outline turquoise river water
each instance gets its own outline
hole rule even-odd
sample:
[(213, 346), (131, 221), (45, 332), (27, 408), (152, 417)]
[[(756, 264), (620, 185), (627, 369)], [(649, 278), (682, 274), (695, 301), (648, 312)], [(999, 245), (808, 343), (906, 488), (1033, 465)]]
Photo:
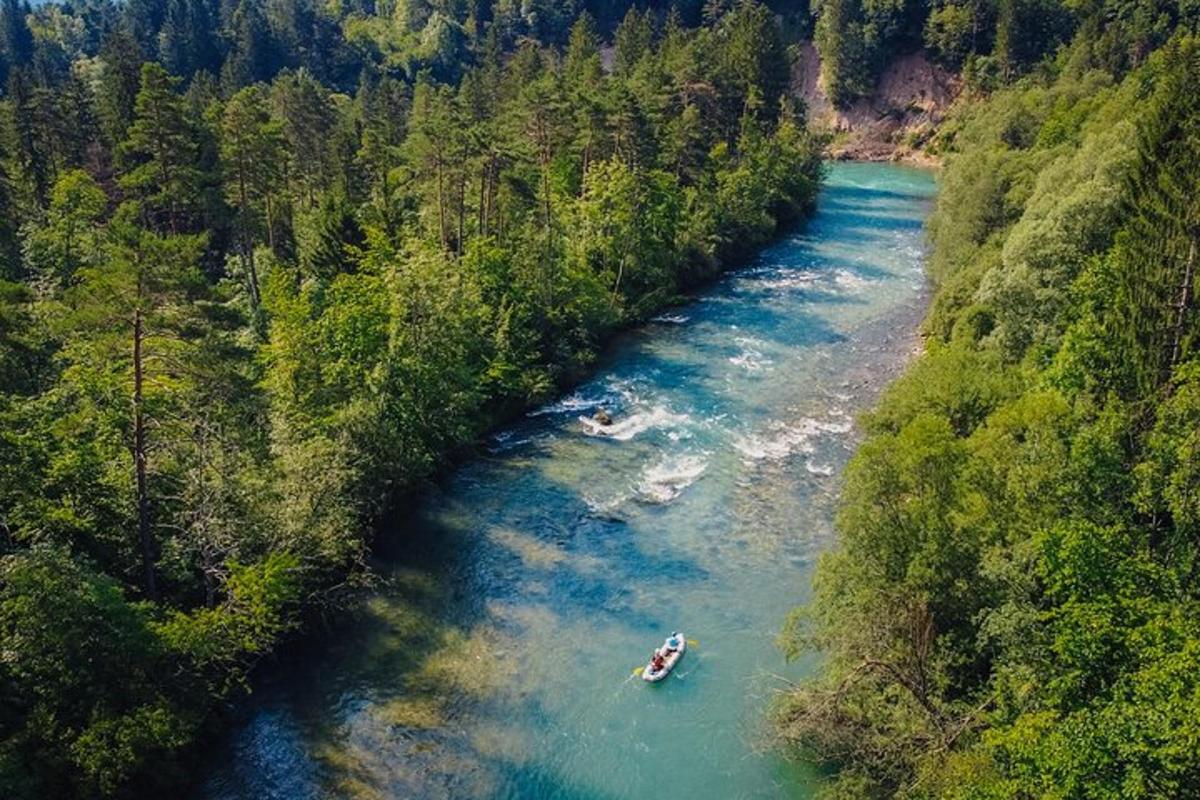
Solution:
[[(829, 546), (838, 479), (856, 440), (853, 420), (912, 354), (927, 293), (923, 269), (923, 225), (934, 189), (931, 173), (890, 165), (833, 163), (815, 215), (801, 230), (766, 249), (745, 269), (729, 274), (697, 299), (620, 338), (585, 385), (491, 437), (487, 453), (457, 469), (385, 530), (378, 553), (380, 585), (361, 618), (267, 672), (229, 737), (206, 765), (201, 796), (210, 800), (346, 798), (644, 798), (666, 794), (689, 799), (804, 797), (818, 777), (766, 748), (765, 710), (783, 681), (801, 676), (810, 665), (785, 662), (774, 641), (788, 611), (807, 597), (815, 559)], [(694, 642), (668, 680), (652, 686), (631, 675), (674, 628)], [(587, 420), (602, 405), (616, 420), (603, 436)]]

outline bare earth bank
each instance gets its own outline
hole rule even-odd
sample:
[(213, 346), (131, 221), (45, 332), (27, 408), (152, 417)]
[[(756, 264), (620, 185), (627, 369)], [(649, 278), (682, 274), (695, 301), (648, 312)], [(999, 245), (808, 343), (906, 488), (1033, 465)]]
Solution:
[(793, 92), (805, 102), (811, 123), (834, 134), (829, 156), (838, 159), (872, 161), (900, 161), (925, 166), (938, 166), (937, 157), (924, 151), (923, 147), (961, 91), (962, 81), (956, 74), (930, 62), (921, 52), (901, 57), (885, 68), (871, 97), (859, 100), (846, 109), (835, 108), (827, 96), (820, 77), (820, 58), (812, 42), (804, 42), (795, 63), (792, 79)]

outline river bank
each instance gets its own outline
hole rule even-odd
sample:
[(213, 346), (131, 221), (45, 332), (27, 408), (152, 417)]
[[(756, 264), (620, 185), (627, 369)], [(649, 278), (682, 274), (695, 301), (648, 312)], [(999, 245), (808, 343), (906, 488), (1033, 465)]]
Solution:
[[(816, 215), (805, 229), (768, 248), (752, 264), (721, 279), (694, 302), (622, 335), (590, 381), (492, 435), (483, 456), (460, 466), (379, 538), (383, 584), (359, 619), (321, 653), (267, 676), (233, 735), (214, 754), (201, 796), (212, 798), (349, 796), (628, 797), (661, 785), (662, 769), (672, 770), (696, 796), (808, 796), (815, 776), (760, 749), (759, 729), (771, 672), (797, 678), (807, 665), (784, 664), (772, 641), (784, 615), (803, 593), (813, 561), (828, 541), (838, 473), (856, 440), (851, 421), (911, 353), (925, 300), (921, 225), (933, 187), (929, 174), (894, 166), (834, 163)], [(627, 681), (661, 631), (673, 627), (697, 639), (672, 680), (655, 689)], [(593, 436), (580, 420), (602, 404), (617, 416), (612, 436)]]
[(791, 81), (791, 92), (803, 101), (810, 125), (829, 134), (831, 141), (827, 151), (830, 158), (842, 161), (894, 162), (930, 169), (940, 167), (940, 158), (926, 148), (951, 107), (960, 96), (963, 86), (961, 77), (931, 62), (922, 51), (897, 58), (883, 70), (873, 93), (845, 108), (835, 107), (828, 97), (822, 81), (820, 56), (811, 41), (799, 44)]

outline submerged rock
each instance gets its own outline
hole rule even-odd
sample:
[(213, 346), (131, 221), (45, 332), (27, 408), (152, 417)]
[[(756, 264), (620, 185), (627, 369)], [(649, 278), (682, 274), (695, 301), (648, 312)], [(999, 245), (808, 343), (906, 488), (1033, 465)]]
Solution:
[(613, 420), (610, 414), (604, 409), (602, 408), (597, 410), (593, 416), (594, 421), (603, 426), (609, 426), (613, 424)]

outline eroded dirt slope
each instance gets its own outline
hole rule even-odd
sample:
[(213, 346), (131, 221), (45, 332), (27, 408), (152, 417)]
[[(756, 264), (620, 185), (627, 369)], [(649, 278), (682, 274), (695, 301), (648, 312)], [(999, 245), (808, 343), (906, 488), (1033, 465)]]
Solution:
[(899, 58), (885, 69), (872, 96), (843, 109), (834, 108), (823, 88), (820, 76), (820, 58), (813, 44), (805, 42), (802, 47), (793, 72), (793, 92), (806, 103), (811, 121), (837, 134), (831, 149), (833, 157), (866, 160), (903, 160), (926, 162), (934, 160), (920, 150), (920, 145), (933, 131), (961, 89), (961, 81), (956, 75), (932, 63), (920, 52)]

